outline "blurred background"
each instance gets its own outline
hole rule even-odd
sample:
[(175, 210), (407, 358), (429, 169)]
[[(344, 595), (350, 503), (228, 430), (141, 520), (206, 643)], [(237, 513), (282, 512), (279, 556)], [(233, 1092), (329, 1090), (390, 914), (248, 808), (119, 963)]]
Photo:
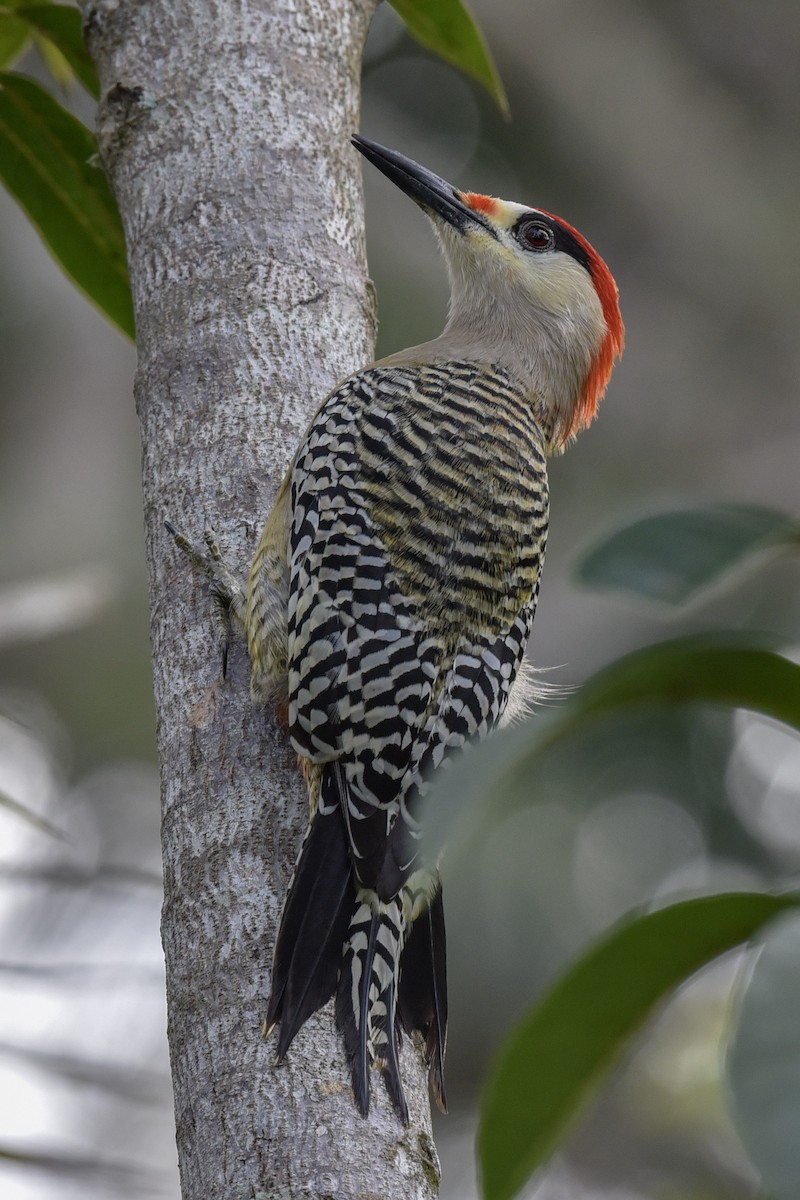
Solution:
[[(625, 651), (679, 633), (723, 629), (769, 630), (788, 647), (800, 644), (800, 566), (796, 553), (771, 554), (679, 614), (576, 584), (574, 563), (597, 538), (636, 516), (710, 500), (757, 503), (795, 514), (800, 510), (799, 338), (800, 10), (794, 0), (774, 0), (755, 11), (747, 1), (473, 0), (509, 95), (512, 120), (507, 124), (477, 87), (418, 48), (385, 3), (378, 10), (365, 57), (362, 132), (417, 159), (457, 185), (539, 206), (567, 217), (601, 250), (620, 284), (628, 347), (595, 426), (551, 468), (552, 526), (532, 653), (553, 684), (573, 685)], [(159, 818), (131, 346), (73, 291), (10, 198), (0, 193), (0, 348), (3, 426), (0, 458), (0, 838), (0, 1190), (7, 1200), (178, 1196), (159, 936), (160, 883)], [(752, 715), (671, 709), (607, 720), (539, 773), (536, 803), (500, 823), (486, 844), (446, 865), (451, 1018), (448, 1058), (451, 1115), (436, 1122), (445, 1200), (476, 1198), (473, 1146), (480, 1088), (493, 1054), (517, 1017), (588, 941), (628, 909), (668, 895), (791, 882), (800, 868), (800, 743), (783, 729)], [(738, 960), (729, 958), (693, 981), (666, 1009), (586, 1114), (563, 1155), (529, 1193), (543, 1200), (743, 1200), (762, 1193), (726, 1113), (721, 1058)], [(421, 213), (375, 172), (366, 171), (369, 259), (380, 302), (380, 353), (436, 335), (447, 300), (444, 271)], [(78, 113), (91, 124), (91, 105), (76, 95)], [(15, 812), (15, 804), (40, 815), (39, 826)], [(42, 73), (32, 54), (19, 69)]]

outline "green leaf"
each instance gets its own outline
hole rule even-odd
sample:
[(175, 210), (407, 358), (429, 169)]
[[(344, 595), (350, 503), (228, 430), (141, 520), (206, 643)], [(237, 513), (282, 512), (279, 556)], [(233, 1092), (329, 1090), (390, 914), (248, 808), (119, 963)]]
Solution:
[(485, 1092), (478, 1142), (485, 1200), (510, 1200), (554, 1151), (588, 1097), (626, 1049), (631, 1038), (672, 991), (703, 966), (753, 936), (761, 926), (788, 907), (800, 904), (800, 895), (774, 897), (756, 893), (732, 893), (686, 901), (622, 923), (578, 961), (520, 1023), (504, 1045)]
[(426, 855), (435, 860), (443, 849), (479, 825), (484, 813), (531, 802), (537, 793), (531, 780), (546, 751), (583, 731), (598, 718), (639, 705), (695, 702), (750, 710), (773, 718), (800, 730), (800, 666), (762, 646), (729, 635), (716, 637), (702, 636), (670, 640), (627, 655), (593, 676), (549, 721), (542, 714), (510, 730), (501, 732), (452, 763), (432, 788), (426, 815)]
[(734, 1120), (742, 1139), (773, 1200), (795, 1200), (800, 1194), (800, 1155), (798, 1151), (798, 1131), (800, 1127), (800, 933), (800, 917), (787, 915), (769, 930), (741, 995), (737, 1022), (727, 1064)]
[(504, 114), (508, 115), (509, 109), (507, 97), (498, 73), (482, 34), (470, 13), (460, 0), (389, 0), (410, 32), (423, 46), (474, 78), (488, 90)]
[(97, 147), (93, 134), (37, 84), (18, 75), (0, 74), (0, 176), (10, 192), (15, 196), (69, 276), (122, 331), (134, 338), (134, 322), (123, 231), (115, 201), (102, 170), (90, 164)]
[(59, 5), (27, 5), (18, 10), (18, 15), (58, 50), (81, 83), (95, 99), (99, 98), (100, 90), (99, 81), (92, 61), (83, 41), (81, 13), (75, 8)]
[(54, 81), (62, 89), (67, 89), (74, 83), (75, 77), (73, 70), (62, 53), (51, 41), (34, 31), (33, 34), (34, 42), (43, 61)]
[(12, 64), (23, 52), (27, 46), (30, 36), (30, 29), (23, 19), (9, 13), (0, 13), (0, 70)]
[(754, 645), (746, 640), (746, 635), (700, 635), (666, 641), (624, 656), (592, 677), (577, 694), (555, 735), (561, 737), (588, 718), (621, 708), (647, 703), (676, 703), (697, 702), (745, 709), (766, 715), (800, 730), (800, 666), (761, 645)]
[(587, 552), (578, 563), (576, 572), (578, 580), (590, 586), (622, 589), (671, 605), (683, 604), (701, 590), (709, 586), (755, 551), (798, 536), (798, 524), (784, 514), (764, 507), (730, 504), (722, 504), (686, 511), (668, 512), (639, 520), (610, 535)]

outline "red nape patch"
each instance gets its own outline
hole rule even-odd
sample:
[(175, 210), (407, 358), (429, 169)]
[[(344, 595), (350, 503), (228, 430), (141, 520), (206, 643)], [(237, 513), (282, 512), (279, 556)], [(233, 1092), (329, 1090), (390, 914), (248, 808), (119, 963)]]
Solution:
[(594, 418), (611, 376), (615, 359), (621, 357), (624, 346), (624, 326), (619, 305), (619, 295), (617, 285), (606, 263), (582, 234), (562, 218), (548, 213), (569, 231), (585, 250), (589, 261), (589, 269), (602, 309), (607, 327), (607, 333), (595, 357), (586, 380), (583, 391), (564, 436), (565, 442), (582, 428), (586, 428)]
[(466, 204), (474, 210), (490, 216), (496, 215), (498, 208), (498, 202), (496, 198), (480, 194), (471, 193), (462, 193), (461, 197)]

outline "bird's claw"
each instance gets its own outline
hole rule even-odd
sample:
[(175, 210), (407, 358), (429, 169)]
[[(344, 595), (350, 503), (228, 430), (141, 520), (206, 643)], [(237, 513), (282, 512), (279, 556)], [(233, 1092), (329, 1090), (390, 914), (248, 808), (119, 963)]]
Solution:
[(194, 567), (204, 573), (208, 578), (213, 602), (212, 621), (221, 656), (223, 678), (227, 677), (229, 647), (235, 632), (242, 632), (244, 627), (245, 595), (243, 584), (224, 560), (213, 530), (207, 527), (203, 536), (205, 548), (199, 546), (184, 535), (169, 521), (164, 520), (165, 527), (180, 550), (187, 556)]

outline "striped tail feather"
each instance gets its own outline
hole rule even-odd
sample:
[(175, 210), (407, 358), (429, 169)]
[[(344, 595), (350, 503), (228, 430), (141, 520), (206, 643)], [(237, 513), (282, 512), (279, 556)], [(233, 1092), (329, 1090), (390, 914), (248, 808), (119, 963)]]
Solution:
[(364, 1117), (368, 1114), (370, 1101), (369, 1069), (373, 1063), (380, 1066), (389, 1097), (402, 1121), (408, 1123), (408, 1110), (400, 1076), (397, 1010), (398, 979), (405, 927), (401, 898), (381, 904), (376, 894), (359, 888), (356, 907), (351, 920), (342, 964), (336, 1000), (336, 1019), (344, 1040), (346, 1054), (351, 1067), (353, 1086), (357, 1106)]

